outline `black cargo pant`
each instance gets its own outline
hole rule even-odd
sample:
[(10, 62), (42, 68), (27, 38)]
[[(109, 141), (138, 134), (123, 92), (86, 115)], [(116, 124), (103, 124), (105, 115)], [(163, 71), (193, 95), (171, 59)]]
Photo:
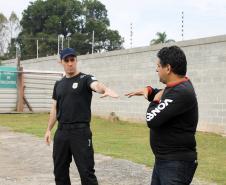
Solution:
[(82, 125), (84, 124), (76, 125), (72, 125), (66, 124), (68, 125), (59, 124), (56, 132), (54, 138), (53, 150), (54, 172), (56, 185), (71, 185), (69, 174), (69, 167), (73, 157), (80, 175), (82, 185), (98, 185), (97, 179), (95, 175), (94, 164), (94, 154), (92, 142), (92, 134), (89, 125)]

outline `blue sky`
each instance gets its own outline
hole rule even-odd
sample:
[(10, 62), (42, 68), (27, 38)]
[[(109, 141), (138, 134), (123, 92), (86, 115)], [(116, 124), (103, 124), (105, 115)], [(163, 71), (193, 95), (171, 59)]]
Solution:
[[(173, 39), (177, 41), (181, 40), (181, 12), (184, 11), (184, 40), (220, 35), (226, 34), (226, 0), (150, 0), (141, 0), (137, 1), (127, 0), (99, 0), (106, 5), (111, 24), (110, 28), (118, 30), (125, 40), (124, 46), (129, 49), (130, 45), (130, 23), (133, 23), (133, 47), (136, 47), (149, 45), (150, 40), (154, 38), (156, 32), (166, 32), (169, 39)], [(8, 17), (13, 9), (21, 18), (21, 13), (28, 5), (30, 0), (18, 0), (20, 1), (10, 0), (4, 1), (0, 0), (0, 11)], [(18, 4), (14, 5), (16, 1)]]

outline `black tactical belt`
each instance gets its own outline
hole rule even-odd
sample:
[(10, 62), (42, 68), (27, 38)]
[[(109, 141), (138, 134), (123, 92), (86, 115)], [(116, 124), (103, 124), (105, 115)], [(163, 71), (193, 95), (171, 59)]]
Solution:
[(68, 130), (73, 129), (85, 128), (91, 126), (87, 123), (72, 123), (68, 124), (67, 122), (67, 124), (63, 123), (59, 123), (58, 125), (58, 129), (64, 129)]

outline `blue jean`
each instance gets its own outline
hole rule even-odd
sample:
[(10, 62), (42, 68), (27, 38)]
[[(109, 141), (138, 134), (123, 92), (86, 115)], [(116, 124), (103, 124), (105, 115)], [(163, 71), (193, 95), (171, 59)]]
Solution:
[(197, 161), (181, 161), (161, 160), (156, 160), (155, 163), (152, 176), (152, 180), (151, 185), (189, 185), (192, 181), (194, 175), (198, 164)]

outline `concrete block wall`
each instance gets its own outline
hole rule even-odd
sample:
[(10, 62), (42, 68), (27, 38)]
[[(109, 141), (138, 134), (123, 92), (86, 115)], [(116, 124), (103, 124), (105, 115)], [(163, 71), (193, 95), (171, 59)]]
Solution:
[[(124, 94), (147, 85), (151, 85), (154, 87), (164, 87), (159, 81), (156, 71), (156, 53), (163, 47), (168, 45), (156, 45), (152, 46), (109, 52), (99, 54), (79, 56), (78, 58), (80, 71), (95, 75), (99, 80), (118, 92), (122, 96), (117, 100), (109, 98), (100, 99), (98, 94), (94, 94), (92, 110), (95, 115), (108, 116), (111, 112), (115, 112), (121, 119), (128, 120), (140, 121), (145, 123), (145, 113), (148, 103), (143, 97), (135, 97), (128, 99)], [(187, 56), (188, 66), (188, 75), (193, 83), (196, 90), (199, 104), (199, 121), (198, 130), (207, 131), (226, 134), (226, 63), (226, 35), (220, 36), (198, 39), (174, 43), (182, 48)], [(24, 61), (21, 62), (25, 70), (26, 69), (62, 71), (62, 67), (56, 62), (60, 59), (56, 56), (49, 57)], [(7, 65), (7, 61), (3, 63)], [(14, 65), (11, 60), (11, 65)]]

